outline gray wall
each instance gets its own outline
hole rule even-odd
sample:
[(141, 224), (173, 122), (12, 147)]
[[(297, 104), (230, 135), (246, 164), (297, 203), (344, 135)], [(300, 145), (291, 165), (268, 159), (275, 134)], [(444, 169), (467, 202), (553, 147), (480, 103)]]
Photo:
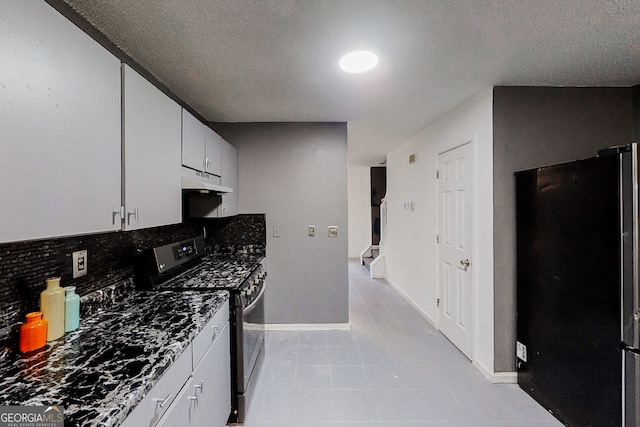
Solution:
[(494, 225), (496, 232), (494, 238), (495, 343), (495, 372), (515, 372), (515, 291), (515, 203), (514, 172), (550, 164), (594, 156), (597, 150), (609, 146), (632, 142), (632, 88), (553, 88), (531, 87), (495, 87), (494, 94)]
[[(211, 125), (239, 151), (239, 212), (244, 213), (266, 213), (268, 289), (266, 296), (266, 322), (278, 324), (297, 323), (348, 323), (347, 155), (347, 125), (343, 123), (232, 123)], [(328, 225), (338, 225), (338, 237), (328, 238)], [(315, 237), (308, 237), (308, 225), (316, 225)], [(273, 237), (274, 225), (280, 228), (281, 237)]]

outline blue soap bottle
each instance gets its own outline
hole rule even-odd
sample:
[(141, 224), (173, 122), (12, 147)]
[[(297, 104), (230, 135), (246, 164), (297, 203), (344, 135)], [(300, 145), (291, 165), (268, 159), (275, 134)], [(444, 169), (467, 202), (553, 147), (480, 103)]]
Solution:
[(65, 295), (65, 332), (69, 332), (78, 329), (79, 325), (80, 303), (80, 298), (75, 292), (76, 286), (68, 286), (64, 287)]

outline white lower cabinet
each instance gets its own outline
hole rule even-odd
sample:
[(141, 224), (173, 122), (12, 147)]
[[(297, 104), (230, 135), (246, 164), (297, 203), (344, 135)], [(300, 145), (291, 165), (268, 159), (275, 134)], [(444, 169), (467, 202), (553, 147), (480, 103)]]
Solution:
[(215, 342), (207, 351), (200, 362), (196, 367), (191, 377), (170, 409), (160, 421), (158, 426), (169, 427), (180, 427), (184, 426), (201, 427), (207, 426), (214, 427), (221, 427), (226, 425), (231, 409), (230, 392), (229, 329), (227, 322)]
[(192, 354), (191, 345), (188, 347), (162, 376), (156, 384), (128, 416), (121, 427), (148, 427), (155, 426), (163, 415), (171, 408), (172, 402), (181, 391), (186, 380), (190, 377), (192, 370)]
[(194, 372), (194, 387), (200, 386), (200, 395), (197, 403), (196, 420), (195, 426), (225, 426), (231, 411), (230, 347), (229, 343), (230, 335), (230, 327), (228, 321), (215, 343), (210, 348)]
[[(224, 305), (189, 346), (127, 418), (122, 427), (150, 427), (154, 426), (171, 427), (221, 427), (225, 426), (231, 411), (230, 346), (230, 332), (228, 318), (228, 306)], [(211, 343), (201, 357), (194, 353), (194, 344), (200, 347), (206, 342)], [(211, 330), (215, 331), (215, 337), (211, 339)]]
[(229, 319), (229, 307), (227, 303), (221, 307), (207, 324), (196, 337), (192, 340), (193, 362), (193, 366), (194, 370), (200, 362), (207, 351), (220, 336), (221, 333)]

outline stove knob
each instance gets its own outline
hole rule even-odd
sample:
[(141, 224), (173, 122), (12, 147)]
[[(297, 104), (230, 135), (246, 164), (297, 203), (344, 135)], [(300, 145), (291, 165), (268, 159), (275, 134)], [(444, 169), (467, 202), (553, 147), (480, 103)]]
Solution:
[(162, 263), (158, 265), (159, 269), (159, 270), (163, 270), (166, 266), (164, 263)]

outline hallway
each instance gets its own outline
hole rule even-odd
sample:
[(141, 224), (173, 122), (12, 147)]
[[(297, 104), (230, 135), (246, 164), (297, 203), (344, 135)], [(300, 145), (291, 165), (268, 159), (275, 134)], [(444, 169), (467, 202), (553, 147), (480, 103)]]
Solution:
[(263, 369), (257, 383), (256, 395), (248, 414), (246, 427), (348, 427), (487, 426), (562, 426), (559, 422), (514, 384), (492, 384), (438, 331), (384, 281), (370, 279), (366, 270), (355, 261), (349, 260), (350, 306), (351, 331), (267, 331), (267, 349)]

